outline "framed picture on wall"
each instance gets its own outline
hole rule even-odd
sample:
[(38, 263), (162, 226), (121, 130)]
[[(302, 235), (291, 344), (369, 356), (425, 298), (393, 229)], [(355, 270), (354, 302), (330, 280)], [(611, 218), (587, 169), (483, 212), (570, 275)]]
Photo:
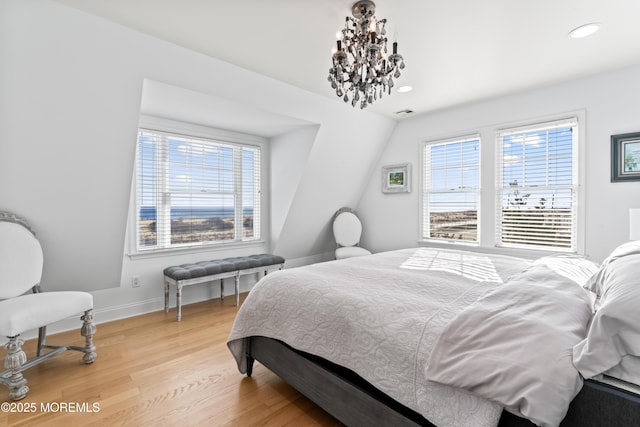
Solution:
[(612, 169), (611, 181), (615, 182), (640, 180), (640, 132), (612, 135), (611, 140), (612, 147), (611, 152)]
[(382, 193), (395, 193), (410, 192), (410, 164), (408, 163), (395, 165), (385, 166), (382, 167)]

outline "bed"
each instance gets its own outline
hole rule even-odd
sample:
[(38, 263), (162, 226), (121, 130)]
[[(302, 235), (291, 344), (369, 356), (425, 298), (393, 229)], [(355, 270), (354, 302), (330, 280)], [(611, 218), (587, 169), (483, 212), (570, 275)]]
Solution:
[[(610, 331), (609, 316), (599, 316), (611, 303), (610, 273), (601, 271), (621, 262), (607, 262), (599, 266), (583, 258), (567, 255), (528, 260), (508, 256), (425, 248), (414, 248), (284, 270), (265, 277), (254, 287), (238, 314), (227, 343), (242, 373), (249, 374), (256, 359), (347, 425), (526, 426), (545, 425), (635, 425), (640, 419), (640, 399), (628, 375), (618, 375), (624, 381), (602, 377), (603, 372), (616, 373), (610, 354), (591, 361), (599, 346), (610, 344), (602, 330)], [(624, 257), (640, 258), (640, 251), (626, 250)], [(626, 363), (623, 371), (633, 370), (635, 363)], [(598, 339), (589, 335), (600, 327)], [(583, 380), (583, 371), (595, 379)], [(622, 359), (636, 356), (624, 353)]]

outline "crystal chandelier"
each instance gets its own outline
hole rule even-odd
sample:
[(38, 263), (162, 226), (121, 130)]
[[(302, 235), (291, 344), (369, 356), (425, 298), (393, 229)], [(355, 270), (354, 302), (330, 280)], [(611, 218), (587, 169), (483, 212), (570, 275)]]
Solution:
[(353, 107), (359, 102), (361, 110), (382, 96), (386, 91), (390, 94), (395, 80), (400, 76), (400, 72), (405, 66), (402, 56), (397, 52), (397, 42), (393, 42), (392, 53), (388, 55), (387, 46), (387, 40), (385, 27), (386, 19), (378, 20), (374, 17), (375, 9), (375, 2), (368, 0), (359, 0), (352, 7), (353, 18), (347, 16), (344, 29), (338, 32), (337, 48), (332, 57), (332, 66), (329, 71), (328, 79), (337, 96), (348, 102), (350, 98)]

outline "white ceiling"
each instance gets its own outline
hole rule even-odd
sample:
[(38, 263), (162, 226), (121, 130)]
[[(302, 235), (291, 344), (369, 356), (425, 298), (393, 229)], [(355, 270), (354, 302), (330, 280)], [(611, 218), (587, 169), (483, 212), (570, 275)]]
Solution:
[[(404, 56), (407, 66), (397, 84), (414, 86), (414, 90), (407, 94), (394, 93), (370, 106), (370, 110), (392, 117), (397, 110), (410, 109), (417, 113), (427, 112), (640, 63), (640, 0), (484, 0), (377, 0), (376, 18), (386, 18), (388, 34), (399, 41), (399, 52)], [(331, 89), (327, 77), (335, 34), (344, 24), (344, 18), (351, 13), (351, 0), (57, 0), (61, 3), (103, 17), (193, 50), (340, 101)], [(584, 39), (571, 39), (566, 35), (570, 30), (587, 22), (601, 22), (603, 27), (597, 34)]]

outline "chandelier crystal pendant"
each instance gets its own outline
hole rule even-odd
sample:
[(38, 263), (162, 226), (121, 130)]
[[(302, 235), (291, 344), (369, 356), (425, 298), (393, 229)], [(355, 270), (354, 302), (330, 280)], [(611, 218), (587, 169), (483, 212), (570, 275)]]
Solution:
[(390, 95), (395, 79), (400, 78), (401, 70), (405, 68), (403, 57), (397, 51), (398, 44), (394, 41), (391, 55), (387, 49), (387, 40), (385, 27), (386, 19), (378, 20), (374, 17), (375, 9), (375, 2), (368, 0), (359, 0), (352, 7), (353, 17), (346, 17), (345, 27), (337, 35), (337, 48), (332, 55), (332, 66), (329, 70), (329, 75), (328, 79), (337, 96), (348, 102), (350, 98), (353, 108), (359, 102), (361, 110), (365, 108), (379, 98), (387, 91)]

